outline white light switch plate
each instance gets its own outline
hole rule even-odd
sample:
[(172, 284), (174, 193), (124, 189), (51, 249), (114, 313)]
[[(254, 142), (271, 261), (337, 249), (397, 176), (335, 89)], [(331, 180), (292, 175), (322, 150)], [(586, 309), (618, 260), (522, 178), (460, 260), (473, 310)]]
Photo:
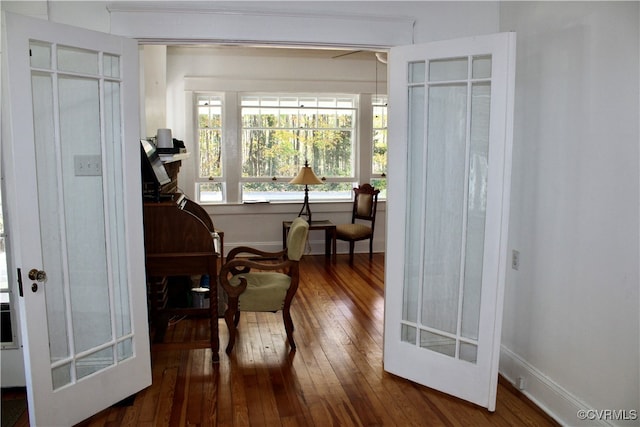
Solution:
[(74, 158), (74, 171), (76, 176), (101, 176), (102, 172), (101, 155), (75, 155)]

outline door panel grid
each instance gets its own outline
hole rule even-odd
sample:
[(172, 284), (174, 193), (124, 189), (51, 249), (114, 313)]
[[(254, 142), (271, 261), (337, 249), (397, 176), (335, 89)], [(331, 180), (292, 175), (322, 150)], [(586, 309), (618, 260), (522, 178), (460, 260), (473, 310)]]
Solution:
[[(405, 269), (403, 321), (401, 326), (403, 341), (452, 357), (476, 363), (482, 269), (488, 161), (488, 118), (490, 106), (490, 78), (491, 56), (483, 55), (413, 62), (408, 65), (407, 87), (410, 106), (408, 163), (407, 186), (413, 196), (407, 199), (406, 236), (405, 250), (410, 260)], [(424, 122), (434, 125), (424, 128)]]
[(132, 356), (131, 347), (125, 343), (130, 340), (129, 294), (126, 285), (126, 250), (124, 246), (123, 207), (118, 196), (123, 190), (123, 178), (116, 172), (122, 169), (120, 141), (121, 137), (119, 82), (111, 76), (119, 76), (119, 56), (104, 55), (100, 52), (66, 47), (39, 41), (31, 41), (32, 89), (34, 104), (34, 122), (38, 123), (35, 139), (40, 213), (43, 267), (50, 274), (45, 288), (50, 338), (53, 388), (57, 389)]

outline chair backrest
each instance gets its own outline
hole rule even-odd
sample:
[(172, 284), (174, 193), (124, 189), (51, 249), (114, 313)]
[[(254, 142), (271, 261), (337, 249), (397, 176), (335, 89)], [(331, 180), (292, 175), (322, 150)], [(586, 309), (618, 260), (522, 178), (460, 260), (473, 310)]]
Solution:
[(368, 183), (365, 183), (356, 188), (353, 189), (355, 194), (352, 217), (352, 223), (355, 223), (356, 219), (366, 220), (372, 222), (372, 229), (376, 218), (378, 194), (381, 191), (376, 189)]
[(303, 255), (306, 244), (309, 225), (303, 218), (298, 217), (292, 222), (287, 239), (287, 256), (289, 260), (299, 261)]

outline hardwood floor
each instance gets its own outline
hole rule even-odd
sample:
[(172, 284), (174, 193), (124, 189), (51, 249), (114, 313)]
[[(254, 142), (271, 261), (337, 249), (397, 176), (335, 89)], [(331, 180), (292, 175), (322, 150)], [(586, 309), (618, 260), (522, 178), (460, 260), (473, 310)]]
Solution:
[[(162, 343), (152, 346), (153, 385), (137, 394), (132, 405), (112, 407), (81, 423), (77, 427), (120, 426), (423, 426), (552, 426), (558, 425), (503, 379), (499, 382), (497, 408), (494, 413), (384, 372), (382, 368), (383, 300), (384, 257), (377, 253), (371, 263), (366, 255), (356, 254), (353, 268), (348, 265), (348, 255), (340, 255), (335, 265), (321, 256), (306, 256), (301, 267), (301, 284), (292, 308), (297, 351), (290, 354), (280, 313), (242, 313), (234, 352), (229, 356), (222, 351), (219, 364), (212, 364), (208, 341), (208, 324), (206, 319), (182, 319), (169, 327)], [(226, 324), (220, 319), (221, 349), (225, 348), (227, 341)]]

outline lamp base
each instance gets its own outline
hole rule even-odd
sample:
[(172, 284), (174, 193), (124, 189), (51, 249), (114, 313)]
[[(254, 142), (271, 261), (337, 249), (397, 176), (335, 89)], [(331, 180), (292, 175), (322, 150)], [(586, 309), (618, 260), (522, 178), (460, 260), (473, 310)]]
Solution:
[(308, 193), (308, 187), (309, 186), (305, 185), (305, 193), (304, 202), (302, 207), (299, 213), (298, 217), (306, 216), (307, 217), (307, 221), (310, 225), (311, 223), (311, 217), (312, 217), (309, 204)]

